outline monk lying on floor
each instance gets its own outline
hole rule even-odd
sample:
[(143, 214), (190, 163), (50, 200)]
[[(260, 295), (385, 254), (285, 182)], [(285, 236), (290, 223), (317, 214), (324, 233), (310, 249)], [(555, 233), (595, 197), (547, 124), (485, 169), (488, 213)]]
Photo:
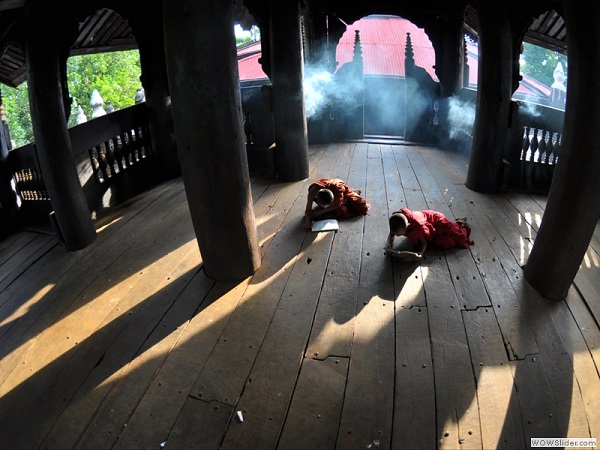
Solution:
[(471, 229), (466, 223), (466, 218), (458, 218), (454, 221), (449, 220), (444, 214), (431, 210), (415, 211), (403, 208), (398, 211), (394, 212), (389, 219), (390, 230), (385, 249), (387, 254), (393, 255), (397, 251), (393, 249), (394, 238), (398, 236), (406, 236), (418, 249), (414, 254), (414, 260), (421, 260), (429, 241), (445, 249), (462, 248), (467, 248), (475, 243), (470, 238)]
[(370, 206), (361, 195), (361, 191), (352, 189), (341, 179), (320, 178), (309, 186), (305, 211), (305, 228), (310, 229), (314, 219), (323, 219), (327, 218), (346, 219), (355, 217), (361, 215), (367, 214)]

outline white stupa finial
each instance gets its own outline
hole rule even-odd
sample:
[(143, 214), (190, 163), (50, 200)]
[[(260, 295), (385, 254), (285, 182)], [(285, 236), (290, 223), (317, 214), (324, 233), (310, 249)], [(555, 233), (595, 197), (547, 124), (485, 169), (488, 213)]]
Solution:
[(554, 88), (562, 90), (566, 90), (565, 86), (564, 85), (565, 77), (565, 73), (563, 69), (562, 63), (559, 61), (553, 73), (554, 82), (551, 87)]
[(82, 123), (87, 122), (87, 118), (81, 106), (79, 105), (78, 104), (77, 123), (77, 124), (81, 124)]
[(145, 90), (142, 88), (138, 88), (136, 91), (135, 99), (135, 103), (138, 104), (138, 103), (145, 102)]
[(99, 93), (97, 89), (93, 89), (90, 99), (90, 105), (92, 108), (92, 118), (100, 117), (107, 114), (103, 107), (103, 100)]

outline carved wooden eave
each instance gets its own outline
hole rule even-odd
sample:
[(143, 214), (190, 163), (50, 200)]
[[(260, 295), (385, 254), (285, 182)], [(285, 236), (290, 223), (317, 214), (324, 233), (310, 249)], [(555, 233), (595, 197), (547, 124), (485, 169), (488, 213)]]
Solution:
[[(127, 19), (108, 8), (101, 8), (94, 11), (90, 11), (89, 15), (83, 14), (79, 26), (79, 31), (76, 39), (71, 48), (70, 56), (136, 49), (138, 46)], [(4, 32), (0, 37), (0, 83), (13, 87), (17, 87), (24, 82), (26, 77), (25, 62), (25, 53), (23, 47), (23, 30), (26, 27), (23, 8), (15, 4), (15, 8), (7, 9), (6, 1), (0, 0), (0, 27)]]
[[(378, 13), (399, 15), (408, 19), (422, 27), (429, 26), (441, 17), (453, 17), (464, 12), (464, 29), (476, 39), (477, 35), (477, 25), (476, 2), (464, 0), (444, 1), (434, 0), (419, 2), (418, 6), (386, 0), (359, 3), (336, 0), (325, 2), (306, 0), (301, 2), (303, 13), (308, 16), (338, 18), (346, 23), (351, 23), (365, 16)], [(79, 23), (79, 33), (71, 49), (71, 55), (88, 54), (137, 48), (137, 43), (126, 18), (114, 12), (109, 1), (91, 4), (74, 4), (71, 9)], [(14, 87), (25, 81), (25, 59), (22, 47), (22, 32), (24, 25), (23, 11), (26, 0), (0, 0), (0, 83)], [(556, 0), (534, 0), (515, 3), (515, 8), (527, 7), (530, 12), (532, 22), (525, 34), (525, 41), (561, 52), (566, 54), (566, 32), (561, 13), (561, 2)], [(265, 38), (268, 34), (269, 8), (269, 0), (247, 0), (242, 3), (254, 18)], [(268, 55), (268, 48), (263, 52)]]

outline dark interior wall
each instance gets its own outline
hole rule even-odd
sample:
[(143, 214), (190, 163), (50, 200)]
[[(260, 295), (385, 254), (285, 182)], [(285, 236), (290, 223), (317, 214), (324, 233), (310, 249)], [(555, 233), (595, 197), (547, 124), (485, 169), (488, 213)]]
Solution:
[(242, 109), (245, 117), (246, 113), (250, 113), (252, 139), (252, 143), (258, 146), (270, 146), (274, 141), (274, 133), (272, 111), (270, 105), (270, 96), (271, 84), (269, 80), (261, 80), (241, 82), (240, 86), (242, 103)]
[(364, 76), (364, 133), (367, 135), (379, 135), (400, 136), (404, 136), (404, 123), (406, 115), (406, 109), (415, 106), (405, 104), (405, 78), (395, 77), (371, 76)]

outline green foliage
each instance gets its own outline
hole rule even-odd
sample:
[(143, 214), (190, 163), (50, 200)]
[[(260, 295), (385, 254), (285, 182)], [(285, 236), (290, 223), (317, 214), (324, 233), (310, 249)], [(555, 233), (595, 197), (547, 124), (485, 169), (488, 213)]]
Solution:
[[(67, 62), (67, 73), (69, 94), (73, 100), (72, 108), (68, 123), (68, 127), (76, 126), (77, 106), (80, 105), (89, 119), (93, 113), (89, 102), (92, 90), (97, 89), (104, 101), (104, 107), (107, 101), (111, 102), (115, 109), (125, 108), (134, 104), (136, 91), (141, 85), (139, 78), (141, 69), (138, 50), (76, 56), (69, 58)], [(16, 89), (6, 86), (2, 86), (2, 95), (12, 139), (18, 147), (34, 141), (29, 106), (27, 83), (25, 82)]]
[(254, 25), (247, 31), (242, 29), (240, 26), (236, 26), (236, 45), (238, 48), (260, 40), (260, 30), (258, 26)]
[(7, 120), (9, 127), (11, 138), (14, 142), (14, 147), (19, 147), (34, 141), (30, 114), (27, 84), (23, 83), (17, 89), (5, 86), (2, 87), (2, 97), (5, 108)]
[(252, 37), (248, 35), (249, 36), (244, 36), (236, 37), (236, 45), (237, 47), (241, 47), (245, 45), (250, 44), (252, 41)]
[(142, 86), (139, 78), (141, 71), (138, 51), (129, 51), (125, 52), (116, 52), (93, 55), (73, 56), (67, 62), (68, 83), (70, 95), (73, 99), (74, 111), (71, 116), (76, 116), (77, 110), (77, 104), (81, 106), (87, 117), (91, 118), (92, 110), (90, 104), (90, 97), (93, 90), (97, 89), (104, 101), (104, 107), (107, 101), (111, 102), (115, 109), (120, 109), (134, 105), (136, 90)]
[(566, 55), (528, 43), (524, 43), (523, 47), (524, 49), (521, 58), (520, 64), (521, 72), (526, 75), (543, 83), (550, 87), (554, 81), (553, 74), (557, 66), (558, 62), (561, 62), (566, 76), (567, 66), (567, 59)]

